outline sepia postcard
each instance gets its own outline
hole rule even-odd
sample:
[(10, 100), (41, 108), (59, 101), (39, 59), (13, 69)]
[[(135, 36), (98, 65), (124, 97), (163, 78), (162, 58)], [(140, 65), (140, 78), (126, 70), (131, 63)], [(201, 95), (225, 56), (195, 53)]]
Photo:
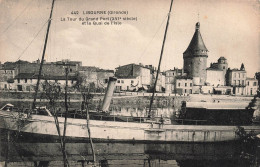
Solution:
[(260, 80), (260, 0), (254, 0), (98, 0), (0, 0), (0, 162), (0, 166), (45, 166), (129, 166), (133, 167), (168, 166), (182, 167), (191, 166), (260, 166), (260, 94), (259, 90)]

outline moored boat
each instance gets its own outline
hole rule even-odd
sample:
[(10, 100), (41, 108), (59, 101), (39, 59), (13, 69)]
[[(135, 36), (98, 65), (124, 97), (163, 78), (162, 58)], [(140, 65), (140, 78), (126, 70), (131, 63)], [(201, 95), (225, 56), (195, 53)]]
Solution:
[[(35, 98), (32, 111), (26, 112), (19, 112), (19, 110), (15, 111), (14, 106), (10, 104), (3, 107), (0, 111), (0, 129), (10, 132), (14, 132), (18, 134), (18, 137), (26, 138), (24, 139), (36, 138), (36, 140), (55, 140), (61, 138), (62, 133), (66, 139), (89, 141), (90, 135), (89, 131), (92, 131), (91, 138), (95, 141), (101, 141), (109, 142), (113, 141), (120, 142), (161, 142), (165, 143), (178, 142), (219, 142), (236, 140), (260, 134), (260, 126), (253, 126), (249, 125), (245, 126), (230, 126), (208, 125), (175, 125), (167, 124), (163, 121), (159, 122), (152, 121), (152, 119), (144, 121), (136, 122), (111, 120), (92, 120), (84, 119), (52, 116), (54, 115), (45, 108), (34, 108), (38, 89), (41, 72), (39, 72)], [(103, 104), (102, 111), (106, 111), (111, 100), (116, 80), (112, 78), (109, 83), (112, 87), (108, 86), (106, 95)], [(160, 70), (160, 61), (159, 63), (155, 84), (155, 88)], [(165, 40), (170, 14), (169, 12), (167, 24), (164, 39)], [(46, 35), (45, 45), (44, 48), (46, 48), (48, 33)], [(150, 106), (150, 111), (152, 105), (154, 93), (153, 94)], [(48, 27), (48, 30), (52, 18), (50, 16)], [(41, 65), (42, 66), (45, 51), (44, 50)], [(65, 92), (65, 108), (66, 106), (66, 90)], [(164, 49), (162, 47), (161, 57)]]
[[(103, 141), (110, 142), (108, 141), (127, 142), (161, 142), (165, 143), (178, 142), (217, 142), (237, 140), (249, 135), (253, 135), (252, 136), (260, 134), (260, 126), (224, 126), (182, 125), (170, 125), (159, 123), (149, 123), (144, 122), (140, 123), (136, 122), (122, 122), (114, 121), (94, 120), (90, 120), (89, 125), (92, 132), (92, 139), (95, 141)], [(17, 132), (26, 139), (34, 138), (38, 140), (54, 140), (59, 138), (57, 131), (54, 117), (46, 114), (38, 115), (16, 112), (9, 110), (0, 110), (0, 129)], [(68, 118), (66, 125), (66, 137), (67, 139), (88, 141), (87, 123), (86, 119), (82, 119)], [(65, 118), (59, 117), (59, 127), (62, 134), (63, 132), (64, 122)]]

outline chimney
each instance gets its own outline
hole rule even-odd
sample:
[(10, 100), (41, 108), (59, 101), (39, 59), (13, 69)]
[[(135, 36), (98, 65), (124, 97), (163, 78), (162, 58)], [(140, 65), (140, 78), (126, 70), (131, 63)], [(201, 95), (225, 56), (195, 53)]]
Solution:
[(113, 77), (109, 77), (109, 80), (107, 88), (103, 101), (102, 108), (101, 110), (104, 111), (108, 111), (109, 109), (110, 103), (113, 96), (113, 94), (115, 86), (117, 79), (118, 78)]

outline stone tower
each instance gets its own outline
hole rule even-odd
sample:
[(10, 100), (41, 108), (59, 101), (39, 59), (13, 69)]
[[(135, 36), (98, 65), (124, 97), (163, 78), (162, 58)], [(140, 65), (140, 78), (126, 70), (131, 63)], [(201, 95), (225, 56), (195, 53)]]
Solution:
[(223, 76), (225, 79), (224, 85), (226, 85), (227, 77), (226, 75), (228, 67), (227, 59), (224, 57), (220, 57), (218, 60), (218, 68), (219, 70), (223, 70)]
[(223, 70), (224, 74), (225, 77), (226, 74), (226, 70), (227, 72), (228, 66), (227, 59), (224, 57), (220, 57), (218, 60), (218, 68), (219, 70)]
[(207, 53), (208, 51), (203, 41), (202, 37), (200, 33), (200, 24), (201, 23), (197, 22), (195, 27), (195, 32), (191, 41), (188, 47), (184, 53), (183, 52), (184, 65), (183, 70), (184, 68), (184, 72), (188, 74), (188, 76), (193, 78), (193, 84), (196, 85), (203, 85), (205, 84), (207, 73), (206, 75), (207, 62), (208, 54)]

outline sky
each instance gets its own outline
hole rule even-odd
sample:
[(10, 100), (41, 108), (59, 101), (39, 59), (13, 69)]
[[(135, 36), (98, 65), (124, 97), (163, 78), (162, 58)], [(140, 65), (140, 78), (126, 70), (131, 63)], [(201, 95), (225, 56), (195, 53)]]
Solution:
[[(81, 61), (84, 66), (95, 66), (107, 69), (113, 69), (121, 65), (132, 63), (141, 63), (145, 65), (151, 64), (157, 67), (159, 59), (165, 28), (171, 0), (75, 0), (56, 0), (54, 6), (52, 21), (49, 36), (45, 59), (49, 61), (68, 59), (75, 61)], [(208, 67), (211, 62), (216, 62), (219, 57), (224, 56), (227, 60), (230, 68), (240, 68), (242, 62), (244, 63), (249, 77), (253, 77), (255, 72), (260, 71), (260, 18), (259, 7), (260, 1), (256, 0), (174, 0), (170, 20), (162, 61), (161, 69), (164, 70), (183, 67), (183, 52), (186, 50), (195, 31), (195, 26), (196, 22), (200, 21), (200, 31), (205, 44), (208, 50)], [(23, 60), (34, 61), (41, 57), (47, 28), (47, 23), (50, 13), (52, 0), (0, 0), (0, 62)], [(122, 21), (122, 25), (82, 25), (82, 22), (76, 21), (62, 21), (62, 18), (73, 17), (73, 18), (86, 17), (135, 17), (138, 21)], [(82, 11), (128, 11), (127, 15), (122, 14), (114, 15), (102, 15), (98, 14), (84, 15)], [(72, 11), (78, 11), (79, 15), (71, 14)]]

